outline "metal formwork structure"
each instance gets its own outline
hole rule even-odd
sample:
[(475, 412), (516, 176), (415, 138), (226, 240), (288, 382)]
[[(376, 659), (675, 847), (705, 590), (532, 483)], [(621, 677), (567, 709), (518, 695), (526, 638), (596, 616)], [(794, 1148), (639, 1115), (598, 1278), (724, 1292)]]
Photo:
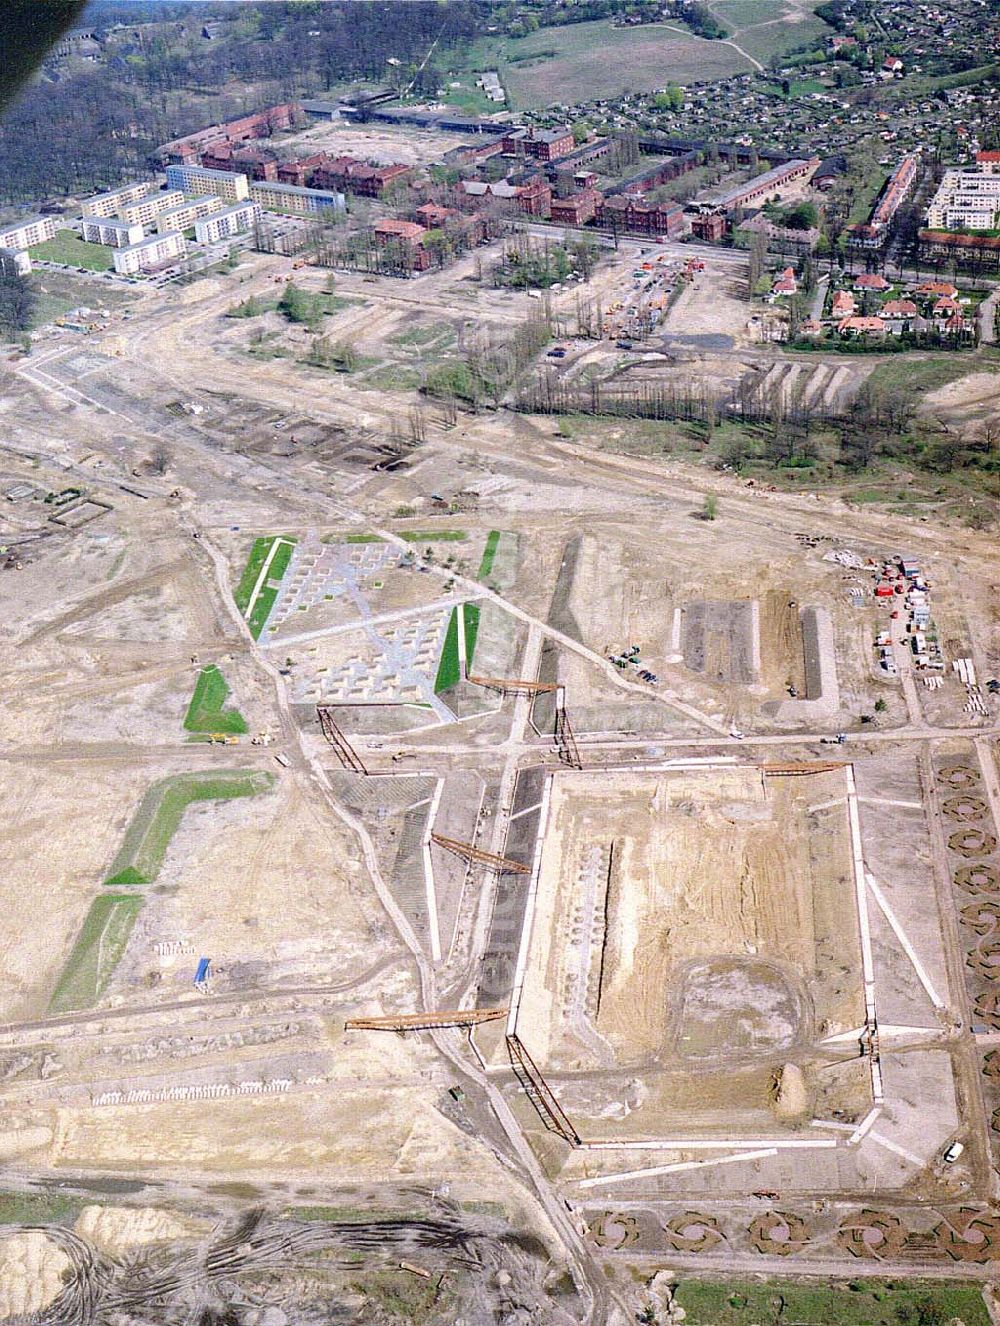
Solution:
[(565, 688), (559, 685), (556, 689), (556, 700), (554, 738), (560, 760), (571, 768), (582, 769), (583, 763), (565, 705)]
[(505, 695), (512, 694), (523, 694), (534, 695), (553, 692), (557, 690), (556, 684), (539, 682), (528, 679), (514, 678), (495, 678), (466, 673), (466, 682), (497, 691)]
[(539, 1069), (515, 1032), (506, 1036), (506, 1044), (512, 1068), (520, 1084), (536, 1109), (548, 1129), (556, 1133), (574, 1147), (581, 1145), (581, 1139), (575, 1127), (558, 1102)]
[(366, 776), (368, 771), (364, 764), (334, 720), (331, 706), (321, 704), (316, 706), (316, 711), (324, 737), (335, 751), (343, 767), (348, 770)]
[(459, 1027), (469, 1027), (505, 1018), (509, 1011), (506, 1007), (487, 1009), (448, 1010), (405, 1015), (349, 1019), (345, 1021), (345, 1030), (390, 1030), (400, 1032), (414, 1030)]
[(530, 875), (531, 871), (530, 867), (512, 859), (485, 851), (473, 845), (432, 833), (431, 841), (437, 845), (456, 854), (472, 863), (488, 865), (501, 873), (510, 873)]

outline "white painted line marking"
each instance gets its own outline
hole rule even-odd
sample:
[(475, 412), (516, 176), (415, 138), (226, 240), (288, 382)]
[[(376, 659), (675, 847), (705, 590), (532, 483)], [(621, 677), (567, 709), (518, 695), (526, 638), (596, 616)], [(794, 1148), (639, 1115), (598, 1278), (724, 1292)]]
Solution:
[(428, 915), (432, 961), (437, 962), (441, 961), (441, 951), (438, 916), (432, 858), (430, 850), (430, 840), (444, 785), (444, 779), (438, 779), (436, 785), (428, 817), (422, 846), (424, 863), (426, 907)]
[(253, 590), (244, 615), (245, 620), (250, 621), (258, 596), (266, 582), (271, 564), (276, 554), (279, 545), (283, 544), (294, 548), (294, 543), (290, 540), (279, 537), (275, 538), (264, 562)]
[(938, 994), (906, 934), (892, 910), (882, 890), (870, 872), (866, 872), (866, 880), (868, 887), (910, 961), (920, 982), (935, 1008), (944, 1008), (944, 1002)]
[(738, 1154), (627, 1171), (576, 1181), (580, 1188), (587, 1189), (609, 1184), (653, 1177), (670, 1173), (772, 1157), (778, 1154), (775, 1148), (768, 1148)]
[(884, 1137), (872, 1129), (870, 1133), (871, 1138), (881, 1146), (922, 1169), (926, 1161), (908, 1151), (904, 1148)]

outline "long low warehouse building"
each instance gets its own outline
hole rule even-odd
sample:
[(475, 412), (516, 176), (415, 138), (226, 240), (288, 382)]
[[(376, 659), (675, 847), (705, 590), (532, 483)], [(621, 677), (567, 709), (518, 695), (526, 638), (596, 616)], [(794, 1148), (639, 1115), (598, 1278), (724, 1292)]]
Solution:
[(758, 204), (766, 200), (768, 196), (792, 183), (807, 181), (821, 162), (817, 156), (807, 159), (794, 159), (773, 167), (743, 183), (731, 187), (709, 199), (699, 200), (699, 206), (726, 209), (732, 209)]

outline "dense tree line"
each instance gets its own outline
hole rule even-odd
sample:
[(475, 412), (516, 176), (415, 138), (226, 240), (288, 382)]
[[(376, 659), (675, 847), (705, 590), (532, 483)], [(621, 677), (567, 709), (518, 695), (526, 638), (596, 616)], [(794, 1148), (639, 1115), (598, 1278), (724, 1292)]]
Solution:
[(0, 335), (10, 340), (29, 330), (36, 303), (36, 296), (31, 284), (24, 276), (12, 274), (0, 274)]
[[(111, 185), (127, 176), (145, 173), (148, 156), (160, 142), (277, 100), (320, 94), (339, 84), (361, 80), (382, 82), (393, 67), (419, 69), (433, 47), (437, 52), (472, 40), (487, 22), (490, 6), (468, 0), (452, 0), (446, 5), (420, 0), (404, 3), (277, 3), (213, 6), (104, 4), (90, 17), (93, 30), (106, 34), (114, 22), (143, 25), (136, 36), (126, 32), (106, 44), (99, 64), (85, 68), (52, 61), (11, 107), (0, 124), (0, 199), (16, 202), (56, 197)], [(200, 29), (207, 16), (225, 21), (218, 40), (203, 40)]]

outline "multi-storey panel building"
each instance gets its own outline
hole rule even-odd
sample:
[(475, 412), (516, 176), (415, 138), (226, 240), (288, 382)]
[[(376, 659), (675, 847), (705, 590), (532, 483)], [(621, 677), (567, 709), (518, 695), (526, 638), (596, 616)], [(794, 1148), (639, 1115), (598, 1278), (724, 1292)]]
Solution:
[(201, 244), (213, 243), (225, 238), (247, 232), (252, 228), (259, 213), (259, 207), (255, 202), (249, 201), (235, 204), (196, 220), (195, 225), (195, 234), (197, 242)]
[(191, 164), (174, 164), (167, 167), (167, 180), (169, 188), (180, 190), (184, 198), (194, 198), (209, 193), (215, 194), (228, 205), (248, 200), (249, 196), (249, 182), (245, 174), (234, 172), (213, 170)]
[(186, 254), (186, 242), (181, 232), (169, 232), (162, 235), (154, 235), (134, 245), (114, 251), (114, 265), (117, 273), (127, 275), (134, 275), (166, 266)]
[(16, 251), (27, 249), (53, 238), (56, 232), (55, 220), (49, 216), (40, 216), (0, 230), (0, 247)]
[(93, 216), (84, 216), (80, 221), (81, 237), (85, 242), (101, 244), (117, 248), (124, 248), (140, 242), (144, 236), (143, 226), (136, 222), (129, 222), (115, 217)]
[(145, 197), (152, 190), (152, 184), (148, 181), (141, 181), (90, 197), (82, 202), (82, 213), (84, 217), (102, 217), (109, 218), (119, 215), (120, 209), (136, 202)]
[(188, 200), (162, 211), (156, 219), (156, 228), (159, 234), (175, 230), (183, 232), (193, 227), (198, 220), (214, 212), (221, 210), (224, 204), (217, 195), (209, 194)]
[(345, 205), (344, 195), (337, 191), (299, 187), (275, 181), (253, 181), (250, 186), (250, 198), (261, 207), (270, 210), (295, 213), (301, 215), (315, 214), (332, 209), (341, 211)]
[(155, 223), (160, 213), (182, 204), (186, 197), (179, 188), (171, 188), (165, 191), (158, 191), (120, 209), (119, 214), (121, 219), (131, 224), (138, 224), (142, 226), (150, 226)]

